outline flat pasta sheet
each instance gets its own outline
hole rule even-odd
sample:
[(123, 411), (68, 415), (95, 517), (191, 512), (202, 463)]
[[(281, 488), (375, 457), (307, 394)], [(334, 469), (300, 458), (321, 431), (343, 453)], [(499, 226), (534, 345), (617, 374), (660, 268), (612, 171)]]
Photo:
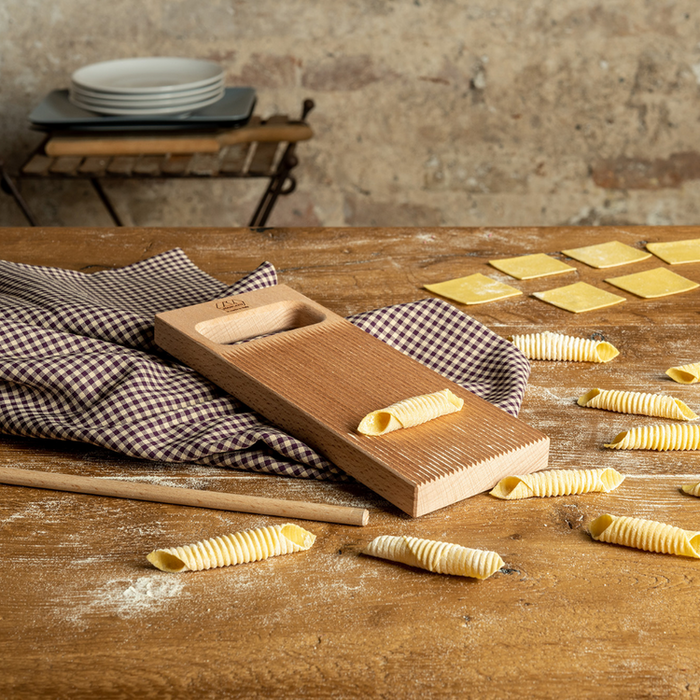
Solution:
[(699, 284), (665, 268), (657, 268), (647, 271), (619, 277), (606, 279), (606, 282), (642, 298), (657, 298), (690, 291), (700, 286)]
[(576, 271), (576, 269), (557, 259), (545, 254), (540, 253), (504, 259), (490, 260), (489, 264), (495, 268), (515, 278), (523, 280), (536, 278)]
[(700, 238), (668, 242), (650, 243), (645, 247), (656, 256), (671, 265), (696, 262), (700, 262)]
[(599, 269), (609, 268), (640, 261), (651, 257), (650, 253), (644, 252), (617, 241), (612, 241), (607, 243), (564, 250), (562, 253), (592, 267)]
[(599, 289), (585, 282), (580, 282), (542, 292), (534, 292), (533, 296), (545, 302), (573, 313), (582, 313), (608, 307), (626, 301), (624, 297)]
[(478, 273), (472, 275), (439, 283), (423, 285), (425, 289), (457, 302), (468, 305), (472, 305), (490, 302), (522, 294), (520, 290)]

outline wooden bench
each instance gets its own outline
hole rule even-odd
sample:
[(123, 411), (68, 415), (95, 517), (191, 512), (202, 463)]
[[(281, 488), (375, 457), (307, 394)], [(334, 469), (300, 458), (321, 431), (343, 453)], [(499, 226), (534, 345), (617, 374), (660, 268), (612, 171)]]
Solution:
[(221, 131), (151, 132), (52, 132), (29, 157), (13, 177), (0, 163), (0, 184), (3, 190), (14, 198), (29, 223), (33, 226), (38, 225), (37, 220), (21, 193), (19, 183), (25, 178), (89, 180), (116, 225), (124, 225), (102, 185), (102, 179), (224, 178), (267, 178), (269, 182), (249, 223), (251, 227), (265, 225), (278, 197), (293, 192), (297, 184), (292, 172), (298, 163), (296, 144), (314, 135), (305, 119), (315, 104), (308, 98), (303, 104), (301, 119), (294, 120), (285, 115), (274, 115), (264, 121), (254, 114), (244, 127)]

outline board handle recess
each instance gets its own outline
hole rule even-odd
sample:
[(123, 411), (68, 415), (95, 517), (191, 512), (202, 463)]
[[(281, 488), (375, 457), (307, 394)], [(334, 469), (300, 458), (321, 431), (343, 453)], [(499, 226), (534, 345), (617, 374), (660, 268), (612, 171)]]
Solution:
[(15, 468), (0, 467), (0, 483), (22, 486), (121, 498), (257, 514), (358, 526), (368, 524), (369, 512), (363, 508), (278, 499), (165, 486), (138, 482), (131, 482)]
[(173, 330), (220, 353), (220, 347), (284, 332), (301, 332), (310, 325), (318, 327), (349, 322), (345, 319), (285, 285), (280, 284), (230, 297), (156, 314), (155, 321), (156, 342), (160, 344), (159, 339)]

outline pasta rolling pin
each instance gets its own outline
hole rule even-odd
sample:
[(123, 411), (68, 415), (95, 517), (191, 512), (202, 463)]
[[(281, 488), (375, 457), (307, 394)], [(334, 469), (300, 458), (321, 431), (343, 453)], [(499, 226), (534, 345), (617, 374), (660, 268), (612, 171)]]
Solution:
[(360, 508), (321, 504), (224, 493), (117, 480), (112, 480), (22, 469), (0, 467), (0, 483), (96, 495), (174, 504), (187, 506), (261, 514), (362, 526), (368, 523), (368, 510)]

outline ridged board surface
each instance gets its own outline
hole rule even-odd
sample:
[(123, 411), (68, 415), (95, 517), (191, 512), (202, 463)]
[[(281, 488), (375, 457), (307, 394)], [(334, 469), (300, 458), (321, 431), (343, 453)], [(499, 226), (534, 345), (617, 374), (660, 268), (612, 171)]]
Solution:
[[(416, 517), (492, 488), (503, 477), (514, 472), (525, 474), (547, 467), (549, 443), (548, 437), (291, 289), (282, 285), (156, 315), (156, 342), (175, 357), (195, 369), (279, 427), (314, 448), (352, 476), (406, 512)], [(378, 436), (362, 435), (357, 429), (364, 415), (414, 396), (429, 394), (448, 389), (464, 401), (463, 409), (419, 425)]]
[[(496, 454), (506, 453), (542, 438), (542, 434), (509, 416), (502, 411), (370, 336), (348, 323), (311, 326), (264, 339), (264, 350), (256, 341), (236, 346), (223, 355), (227, 360), (260, 382), (271, 387), (306, 413), (361, 449), (370, 452), (417, 486), (489, 460)], [(462, 411), (407, 429), (376, 437), (361, 436), (356, 429), (361, 419), (369, 412), (409, 397), (441, 390), (448, 386), (466, 401)]]

